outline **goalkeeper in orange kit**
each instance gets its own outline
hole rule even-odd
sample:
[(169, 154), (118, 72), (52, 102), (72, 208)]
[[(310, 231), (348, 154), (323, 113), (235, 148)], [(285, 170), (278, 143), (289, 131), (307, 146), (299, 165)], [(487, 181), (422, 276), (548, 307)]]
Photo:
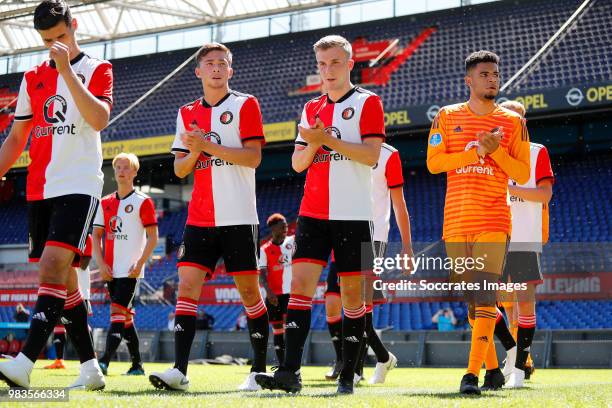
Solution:
[(500, 388), (504, 383), (504, 378), (498, 365), (497, 358), (487, 358), (490, 349), (494, 351), (493, 336), (497, 313), (495, 306), (495, 290), (486, 290), (485, 283), (498, 282), (503, 271), (511, 229), (511, 216), (507, 198), (509, 177), (520, 183), (527, 182), (530, 174), (529, 137), (525, 124), (520, 115), (500, 107), (494, 102), (500, 87), (499, 57), (490, 51), (478, 51), (468, 56), (465, 62), (465, 81), (470, 90), (470, 97), (467, 102), (443, 107), (434, 120), (428, 139), (427, 166), (432, 174), (447, 172), (447, 185), (443, 232), (448, 257), (452, 259), (465, 258), (480, 259), (482, 268), (468, 270), (463, 273), (451, 272), (451, 281), (480, 284), (480, 290), (466, 292), (466, 299), (469, 305), (469, 318), (473, 328), (468, 368), (461, 382), (460, 392), (464, 394), (480, 394), (478, 383), (479, 372), (486, 358), (487, 364), (486, 389)]

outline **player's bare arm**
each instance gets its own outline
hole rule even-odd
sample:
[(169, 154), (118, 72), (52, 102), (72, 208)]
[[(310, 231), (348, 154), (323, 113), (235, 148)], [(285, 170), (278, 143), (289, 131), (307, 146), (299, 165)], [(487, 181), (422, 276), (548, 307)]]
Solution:
[(296, 145), (292, 157), (292, 167), (297, 173), (301, 173), (309, 168), (320, 146), (312, 144), (308, 144), (307, 146), (300, 145)]
[(175, 153), (174, 166), (175, 175), (180, 178), (184, 178), (192, 172), (199, 157), (201, 153), (193, 151), (191, 151), (188, 154), (179, 152)]
[(110, 107), (108, 103), (97, 98), (87, 89), (72, 69), (70, 62), (69, 47), (57, 40), (49, 49), (49, 57), (55, 61), (56, 67), (59, 73), (63, 78), (72, 96), (79, 111), (85, 120), (94, 130), (99, 131), (103, 130), (108, 124), (110, 116)]
[(192, 125), (192, 130), (182, 134), (182, 140), (184, 145), (192, 152), (203, 152), (213, 156), (217, 157), (233, 164), (253, 168), (257, 168), (261, 162), (261, 142), (256, 140), (249, 140), (244, 142), (242, 147), (229, 147), (210, 142), (203, 137), (204, 132), (195, 125)]
[(549, 203), (552, 197), (553, 191), (552, 189), (553, 183), (551, 179), (544, 179), (539, 182), (535, 188), (515, 186), (510, 185), (508, 188), (511, 195), (513, 195), (523, 199), (527, 201), (538, 202), (545, 204)]
[(128, 272), (128, 278), (136, 278), (141, 274), (142, 268), (151, 256), (157, 244), (158, 240), (158, 225), (150, 225), (145, 228), (147, 239), (145, 247), (141, 256), (136, 263), (131, 266)]
[(266, 297), (272, 305), (278, 306), (278, 299), (277, 297), (269, 286), (267, 277), (268, 271), (267, 267), (261, 267), (260, 270), (260, 282), (266, 292)]
[[(399, 187), (390, 189), (390, 196), (392, 203), (396, 221), (400, 234), (402, 242), (402, 247), (400, 256), (406, 256), (411, 259), (415, 256), (414, 255), (412, 247), (412, 243), (410, 221), (409, 215), (404, 196), (403, 187)], [(409, 275), (412, 270), (412, 262), (409, 262), (407, 269), (402, 272)]]
[(93, 257), (99, 267), (100, 274), (102, 279), (106, 281), (112, 280), (112, 268), (104, 261), (104, 257), (102, 253), (102, 242), (104, 235), (106, 229), (99, 227), (94, 227), (92, 235), (93, 242), (92, 251)]
[(10, 132), (0, 149), (0, 177), (3, 177), (17, 160), (25, 148), (32, 125), (32, 120), (22, 120), (18, 121), (14, 121)]

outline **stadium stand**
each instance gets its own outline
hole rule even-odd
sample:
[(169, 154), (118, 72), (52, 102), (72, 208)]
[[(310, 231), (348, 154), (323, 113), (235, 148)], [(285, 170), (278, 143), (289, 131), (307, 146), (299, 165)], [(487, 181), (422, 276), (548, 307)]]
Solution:
[[(612, 328), (612, 301), (596, 300), (584, 300), (580, 301), (541, 301), (537, 303), (538, 329), (586, 329)], [(389, 328), (400, 331), (436, 329), (435, 325), (431, 323), (431, 317), (441, 308), (452, 308), (458, 320), (458, 328), (465, 328), (466, 322), (467, 310), (462, 302), (416, 302), (412, 303), (390, 303), (374, 307), (374, 324), (376, 328), (381, 329)], [(144, 330), (166, 330), (168, 314), (174, 311), (174, 306), (159, 305), (136, 305), (136, 326)], [(199, 310), (205, 310), (215, 318), (214, 330), (220, 331), (234, 329), (239, 314), (244, 310), (241, 305), (201, 305)], [(109, 305), (97, 305), (93, 307), (94, 315), (91, 321), (92, 327), (107, 328), (110, 316)], [(326, 330), (326, 324), (324, 307), (321, 303), (313, 306), (312, 319), (312, 329), (317, 330)], [(0, 321), (12, 321), (14, 311), (14, 307), (0, 307)], [(586, 321), (583, 316), (589, 316), (592, 321)]]
[[(371, 87), (383, 100), (387, 109), (466, 98), (466, 90), (460, 72), (466, 54), (478, 48), (486, 48), (496, 51), (502, 50), (502, 76), (508, 78), (536, 52), (577, 7), (579, 0), (559, 0), (554, 7), (541, 0), (526, 2), (505, 2), (481, 6), (468, 13), (461, 9), (362, 24), (294, 34), (231, 44), (235, 56), (234, 69), (239, 74), (232, 81), (232, 87), (256, 95), (261, 103), (265, 123), (298, 119), (305, 96), (287, 96), (305, 81), (306, 76), (316, 71), (310, 48), (322, 33), (334, 32), (353, 38), (366, 34), (369, 41), (397, 37), (401, 44), (407, 44), (428, 26), (438, 28), (393, 75), (387, 86)], [(595, 2), (577, 29), (571, 31), (542, 63), (534, 75), (521, 86), (521, 91), (562, 85), (601, 82), (609, 79), (609, 67), (612, 61), (612, 31), (606, 21), (612, 10), (611, 2)], [(201, 91), (190, 67), (186, 68), (147, 100), (102, 133), (105, 141), (174, 134), (177, 106), (198, 97)], [(190, 49), (144, 56), (114, 60), (115, 88), (115, 103), (113, 114), (117, 114), (152, 87), (196, 50)], [(22, 74), (9, 74), (0, 81), (12, 91), (18, 90)], [(498, 25), (501, 20), (513, 22), (508, 25)], [(6, 136), (6, 131), (0, 135), (0, 141)], [(296, 53), (297, 48), (305, 51)]]

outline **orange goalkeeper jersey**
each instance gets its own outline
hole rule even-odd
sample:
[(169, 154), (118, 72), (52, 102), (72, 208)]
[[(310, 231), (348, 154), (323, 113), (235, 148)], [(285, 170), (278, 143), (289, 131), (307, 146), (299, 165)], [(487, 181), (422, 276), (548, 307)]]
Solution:
[[(470, 110), (467, 102), (441, 108), (432, 125), (429, 135), (427, 155), (427, 166), (431, 173), (447, 172), (447, 187), (444, 214), (443, 239), (452, 236), (474, 234), (482, 232), (500, 232), (511, 233), (511, 215), (507, 187), (509, 177), (521, 184), (530, 178), (530, 154), (529, 137), (525, 122), (518, 114), (500, 107), (486, 115), (477, 115)], [(477, 155), (478, 139), (476, 135), (478, 131), (500, 132), (502, 136), (498, 149), (482, 159)]]

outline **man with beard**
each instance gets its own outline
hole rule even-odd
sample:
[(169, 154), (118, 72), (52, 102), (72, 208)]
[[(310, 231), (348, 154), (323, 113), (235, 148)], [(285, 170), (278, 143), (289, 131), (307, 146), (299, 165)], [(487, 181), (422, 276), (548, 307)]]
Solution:
[(521, 185), (529, 180), (530, 172), (529, 136), (523, 119), (516, 113), (500, 107), (495, 101), (500, 86), (499, 57), (490, 51), (477, 51), (468, 56), (465, 62), (465, 82), (471, 91), (468, 102), (442, 107), (433, 121), (428, 141), (427, 166), (432, 174), (447, 172), (447, 185), (443, 232), (448, 257), (459, 261), (480, 259), (482, 268), (473, 268), (462, 273), (451, 271), (451, 281), (478, 284), (481, 289), (464, 293), (469, 306), (469, 322), (473, 327), (468, 369), (461, 382), (460, 392), (464, 394), (479, 394), (478, 377), (481, 367), (486, 360), (487, 372), (483, 389), (495, 389), (503, 386), (504, 378), (496, 360), (486, 359), (490, 347), (494, 347), (493, 336), (496, 321), (495, 292), (484, 288), (485, 282), (497, 282), (500, 278), (504, 267), (511, 228), (511, 216), (508, 198), (508, 183), (509, 177)]

